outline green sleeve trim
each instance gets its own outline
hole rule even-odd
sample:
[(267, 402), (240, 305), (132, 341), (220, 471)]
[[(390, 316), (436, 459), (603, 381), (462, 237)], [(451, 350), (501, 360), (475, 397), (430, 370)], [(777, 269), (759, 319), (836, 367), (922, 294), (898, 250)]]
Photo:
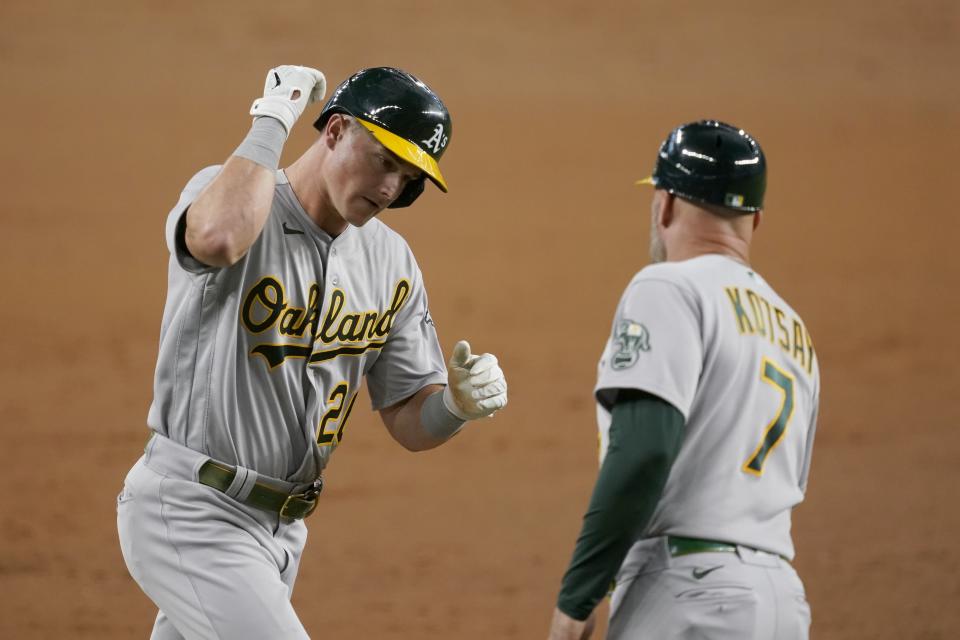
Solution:
[(613, 408), (609, 447), (599, 474), (574, 552), (573, 557), (564, 577), (557, 605), (560, 610), (577, 620), (585, 620), (607, 592), (629, 549), (647, 525), (659, 500), (682, 441), (684, 418), (675, 407), (658, 397), (635, 391), (628, 393), (621, 391)]

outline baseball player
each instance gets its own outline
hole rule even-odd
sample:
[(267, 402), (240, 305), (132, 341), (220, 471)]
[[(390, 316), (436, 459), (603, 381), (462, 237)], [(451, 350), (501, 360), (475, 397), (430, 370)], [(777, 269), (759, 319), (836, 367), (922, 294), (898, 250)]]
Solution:
[(314, 124), (320, 136), (288, 169), (278, 170), (282, 145), (306, 106), (325, 95), (324, 74), (308, 67), (281, 66), (268, 71), (263, 96), (252, 103), (253, 127), (225, 164), (203, 169), (189, 181), (167, 219), (166, 238), (170, 254), (168, 287), (149, 423), (152, 434), (144, 454), (129, 472), (118, 500), (118, 529), (123, 556), (133, 578), (159, 608), (152, 638), (250, 638), (275, 640), (308, 636), (289, 602), (307, 532), (303, 521), (317, 506), (323, 470), (337, 446), (350, 434), (349, 420), (364, 377), (372, 402), (392, 437), (409, 450), (427, 450), (449, 440), (467, 421), (486, 417), (507, 404), (507, 383), (494, 355), (472, 355), (467, 342), (457, 343), (446, 366), (429, 310), (423, 278), (408, 244), (375, 216), (385, 209), (410, 206), (430, 180), (445, 192), (448, 188), (437, 163), (449, 145), (452, 123), (446, 107), (428, 86), (407, 72), (384, 67), (361, 70), (339, 85)]
[(594, 608), (614, 581), (607, 638), (615, 639), (746, 638), (791, 640), (808, 637), (810, 613), (801, 581), (792, 567), (791, 509), (802, 501), (806, 487), (818, 408), (819, 372), (811, 336), (801, 318), (750, 265), (749, 248), (761, 219), (766, 171), (764, 155), (758, 143), (741, 129), (716, 121), (700, 121), (676, 127), (661, 146), (653, 175), (640, 183), (653, 184), (651, 264), (635, 275), (622, 296), (599, 364), (596, 388), (601, 467), (572, 560), (564, 576), (550, 632), (551, 640), (589, 638)]

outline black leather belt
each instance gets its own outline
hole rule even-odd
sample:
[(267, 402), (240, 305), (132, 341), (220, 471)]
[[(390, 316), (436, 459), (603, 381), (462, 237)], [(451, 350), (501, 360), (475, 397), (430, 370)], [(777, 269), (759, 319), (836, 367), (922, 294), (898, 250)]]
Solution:
[[(283, 517), (294, 519), (302, 519), (310, 515), (315, 510), (323, 485), (322, 478), (318, 478), (305, 492), (293, 494), (288, 494), (259, 481), (255, 482), (249, 494), (243, 503), (270, 512), (277, 513)], [(200, 483), (225, 492), (231, 485), (237, 473), (235, 469), (209, 459), (199, 468), (198, 479)]]

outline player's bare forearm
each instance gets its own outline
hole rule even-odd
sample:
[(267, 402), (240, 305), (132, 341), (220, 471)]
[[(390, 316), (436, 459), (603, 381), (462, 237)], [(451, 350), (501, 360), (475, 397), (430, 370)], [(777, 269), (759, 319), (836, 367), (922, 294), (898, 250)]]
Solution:
[(430, 434), (421, 423), (421, 410), (426, 399), (436, 393), (443, 392), (443, 385), (428, 385), (405, 400), (380, 411), (381, 418), (393, 438), (402, 446), (411, 451), (422, 451), (436, 447), (450, 438), (441, 438)]
[(584, 621), (577, 620), (569, 616), (558, 608), (555, 608), (551, 624), (548, 640), (587, 640), (592, 635), (595, 625), (595, 614), (593, 613)]
[(228, 267), (242, 258), (259, 235), (270, 211), (274, 193), (275, 181), (274, 172), (248, 159), (232, 156), (225, 162), (220, 172), (198, 197), (187, 211), (185, 241), (192, 256), (204, 264), (217, 267)]

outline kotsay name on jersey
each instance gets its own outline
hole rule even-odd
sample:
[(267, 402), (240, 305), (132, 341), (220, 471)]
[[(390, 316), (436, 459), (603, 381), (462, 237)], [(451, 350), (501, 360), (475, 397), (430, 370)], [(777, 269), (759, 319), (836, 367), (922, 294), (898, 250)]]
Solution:
[(726, 286), (725, 291), (731, 303), (736, 319), (738, 329), (741, 335), (758, 336), (769, 340), (771, 344), (776, 344), (789, 356), (802, 366), (808, 374), (812, 372), (815, 352), (811, 336), (799, 318), (789, 314), (752, 290)]

